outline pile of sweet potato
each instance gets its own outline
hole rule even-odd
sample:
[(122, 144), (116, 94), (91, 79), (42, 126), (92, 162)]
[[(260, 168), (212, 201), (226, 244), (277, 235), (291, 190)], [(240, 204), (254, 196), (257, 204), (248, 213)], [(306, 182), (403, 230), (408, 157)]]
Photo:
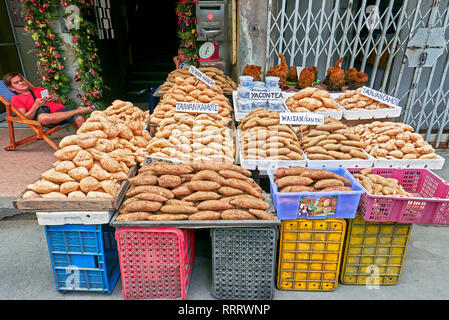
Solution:
[(212, 163), (192, 164), (173, 164), (161, 161), (150, 165), (143, 165), (136, 176), (129, 179), (130, 187), (126, 194), (127, 199), (122, 204), (117, 221), (138, 221), (142, 220), (159, 221), (188, 220), (252, 220), (259, 219), (269, 220), (277, 219), (266, 211), (271, 206), (264, 199), (261, 188), (251, 177), (251, 172), (235, 164), (216, 164)]

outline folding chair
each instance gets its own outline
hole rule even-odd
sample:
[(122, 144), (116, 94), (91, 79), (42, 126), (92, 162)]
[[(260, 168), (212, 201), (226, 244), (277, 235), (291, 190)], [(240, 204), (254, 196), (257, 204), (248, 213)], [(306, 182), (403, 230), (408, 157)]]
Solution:
[[(31, 120), (27, 118), (11, 105), (11, 100), (15, 93), (10, 90), (2, 80), (0, 80), (0, 101), (5, 105), (6, 111), (6, 115), (5, 119), (8, 123), (8, 127), (10, 140), (10, 145), (4, 148), (8, 151), (16, 150), (17, 147), (33, 141), (41, 139), (47, 142), (53, 149), (58, 150), (61, 148), (57, 145), (48, 137), (53, 133), (70, 125), (77, 131), (77, 126), (69, 123), (49, 128), (42, 125), (39, 121)], [(15, 141), (14, 128), (14, 122), (27, 124), (35, 133), (35, 134), (19, 141)], [(21, 76), (23, 78), (30, 88), (35, 88), (31, 83)]]

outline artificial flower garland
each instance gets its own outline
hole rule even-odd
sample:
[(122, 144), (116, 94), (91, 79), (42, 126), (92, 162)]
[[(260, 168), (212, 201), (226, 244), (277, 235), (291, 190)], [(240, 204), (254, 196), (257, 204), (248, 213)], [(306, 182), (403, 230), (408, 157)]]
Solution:
[(61, 55), (61, 47), (62, 41), (60, 37), (50, 29), (50, 22), (56, 18), (59, 17), (57, 11), (58, 6), (57, 2), (48, 0), (22, 0), (24, 12), (24, 17), (27, 22), (26, 26), (24, 27), (25, 31), (30, 32), (36, 46), (35, 52), (39, 60), (37, 65), (40, 75), (40, 83), (51, 92), (55, 93), (62, 99), (63, 103), (69, 107), (74, 106), (74, 102), (67, 98), (67, 94), (72, 90), (70, 85), (71, 79), (65, 72), (64, 59)]
[(197, 64), (198, 56), (198, 52), (197, 33), (195, 29), (197, 20), (195, 14), (195, 4), (200, 0), (179, 0), (179, 1), (176, 7), (176, 13), (178, 17), (178, 36), (181, 40), (180, 47), (184, 52), (186, 56), (190, 58), (190, 59), (193, 64)]
[[(90, 106), (95, 105), (103, 110), (102, 96), (102, 92), (104, 85), (103, 79), (100, 74), (102, 70), (97, 52), (98, 52), (93, 38), (98, 35), (96, 26), (87, 19), (93, 15), (94, 0), (61, 0), (61, 4), (64, 9), (79, 8), (77, 14), (79, 18), (76, 22), (79, 24), (72, 28), (70, 24), (66, 24), (66, 28), (71, 36), (77, 61), (79, 66), (75, 74), (75, 81), (81, 81), (81, 89), (77, 96), (82, 102), (84, 106)], [(66, 17), (72, 14), (71, 10), (67, 10)]]

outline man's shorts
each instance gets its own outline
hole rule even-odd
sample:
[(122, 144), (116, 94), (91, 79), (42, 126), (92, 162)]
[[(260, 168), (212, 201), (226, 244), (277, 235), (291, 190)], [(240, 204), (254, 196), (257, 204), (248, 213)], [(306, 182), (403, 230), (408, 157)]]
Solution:
[[(45, 127), (50, 128), (56, 127), (56, 126), (71, 123), (69, 124), (74, 124), (76, 119), (79, 117), (83, 117), (82, 116), (81, 114), (77, 114), (67, 119), (55, 124), (48, 124), (44, 125)], [(38, 117), (40, 114), (44, 114), (46, 113), (51, 114), (50, 109), (48, 106), (42, 106), (37, 110), (35, 115), (33, 119), (37, 121)], [(70, 110), (66, 108), (65, 108), (55, 111), (58, 112), (65, 112)]]

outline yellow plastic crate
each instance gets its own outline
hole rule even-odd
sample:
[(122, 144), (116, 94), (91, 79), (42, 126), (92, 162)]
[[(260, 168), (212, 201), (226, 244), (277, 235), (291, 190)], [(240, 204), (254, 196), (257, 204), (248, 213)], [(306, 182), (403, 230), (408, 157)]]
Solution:
[(412, 228), (412, 224), (408, 224), (392, 222), (367, 222), (359, 214), (353, 219), (351, 219), (348, 223), (345, 245), (341, 269), (340, 281), (344, 284), (361, 285), (396, 285), (399, 281)]
[(279, 258), (277, 278), (277, 287), (281, 290), (331, 291), (336, 289), (338, 282), (338, 276), (346, 226), (345, 219), (325, 219), (314, 220), (308, 219), (286, 220), (281, 222)]

